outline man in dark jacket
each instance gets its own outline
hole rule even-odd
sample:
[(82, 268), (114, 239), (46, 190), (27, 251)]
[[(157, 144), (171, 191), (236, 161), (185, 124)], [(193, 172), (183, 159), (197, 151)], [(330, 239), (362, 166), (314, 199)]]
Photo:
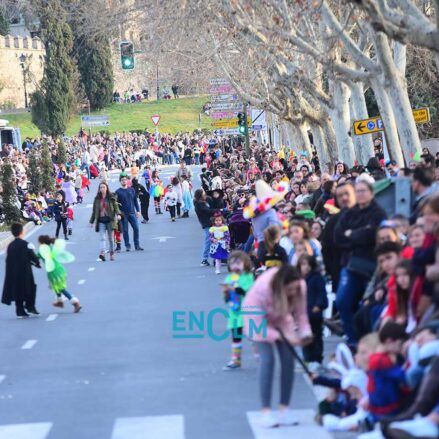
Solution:
[(138, 182), (137, 178), (132, 179), (132, 186), (136, 192), (140, 202), (141, 213), (143, 218), (142, 223), (144, 224), (148, 222), (149, 221), (148, 208), (149, 210), (150, 195), (146, 188)]
[(22, 224), (16, 223), (11, 225), (11, 232), (15, 238), (7, 248), (6, 265), (6, 271), (2, 299), (2, 303), (8, 305), (15, 301), (16, 309), (16, 314), (18, 318), (22, 318), (29, 317), (30, 314), (35, 315), (40, 315), (35, 307), (36, 293), (36, 286), (33, 275), (32, 266), (33, 265), (40, 269), (40, 262), (33, 250), (29, 248), (28, 242), (24, 240), (24, 230)]
[(357, 336), (354, 328), (353, 315), (357, 310), (364, 291), (376, 268), (376, 263), (374, 254), (376, 233), (379, 225), (386, 217), (386, 212), (375, 202), (372, 184), (364, 180), (360, 180), (355, 184), (356, 205), (342, 213), (334, 229), (334, 238), (337, 246), (343, 251), (342, 264), (343, 268), (340, 273), (340, 279), (336, 296), (336, 302), (343, 324), (344, 330), (349, 342), (353, 344), (357, 343)]
[(208, 266), (210, 265), (208, 261), (210, 245), (209, 230), (211, 226), (211, 219), (214, 213), (218, 211), (218, 209), (214, 209), (210, 207), (211, 200), (207, 196), (203, 189), (197, 189), (194, 194), (194, 203), (195, 211), (204, 233), (204, 239), (202, 259), (201, 266)]

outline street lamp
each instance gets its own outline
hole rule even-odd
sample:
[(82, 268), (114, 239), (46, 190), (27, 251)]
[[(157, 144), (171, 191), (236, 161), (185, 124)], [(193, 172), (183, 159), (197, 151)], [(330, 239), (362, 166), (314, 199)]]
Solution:
[(23, 52), (19, 58), (20, 64), (22, 68), (23, 76), (24, 91), (25, 97), (25, 108), (28, 108), (28, 99), (26, 81), (26, 69), (25, 62), (26, 62), (28, 57)]

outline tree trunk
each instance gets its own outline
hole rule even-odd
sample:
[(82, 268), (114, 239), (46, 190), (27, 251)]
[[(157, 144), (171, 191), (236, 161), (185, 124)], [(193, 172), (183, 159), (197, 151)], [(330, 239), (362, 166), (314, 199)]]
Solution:
[(300, 148), (300, 152), (301, 152), (305, 151), (308, 155), (308, 157), (309, 161), (312, 157), (312, 149), (308, 134), (308, 130), (303, 122), (296, 127), (300, 136), (301, 141)]
[(355, 161), (355, 153), (352, 139), (349, 134), (350, 128), (349, 92), (348, 86), (340, 81), (334, 81), (333, 85), (334, 107), (330, 111), (335, 133), (337, 143), (338, 155), (338, 159), (343, 161), (350, 167), (352, 167)]
[(328, 147), (323, 129), (320, 125), (314, 124), (310, 126), (313, 135), (314, 145), (316, 147), (317, 153), (319, 159), (321, 170), (322, 172), (326, 172), (329, 170), (331, 163), (331, 158), (329, 154)]
[(333, 126), (331, 119), (329, 117), (325, 120), (321, 121), (323, 131), (328, 149), (328, 153), (330, 160), (331, 165), (334, 166), (336, 162), (337, 158), (337, 143)]
[(382, 85), (379, 78), (373, 78), (371, 81), (371, 85), (379, 108), (381, 117), (385, 131), (386, 139), (391, 159), (395, 160), (400, 167), (404, 167), (404, 160), (398, 134), (397, 126), (392, 106), (386, 91)]
[[(350, 103), (352, 123), (356, 120), (360, 120), (369, 118), (364, 93), (364, 85), (361, 83), (354, 83), (350, 85), (351, 95)], [(352, 129), (353, 142), (354, 142), (357, 160), (359, 164), (366, 165), (369, 159), (374, 156), (374, 151), (373, 146), (372, 135), (365, 135), (357, 136), (354, 134)]]

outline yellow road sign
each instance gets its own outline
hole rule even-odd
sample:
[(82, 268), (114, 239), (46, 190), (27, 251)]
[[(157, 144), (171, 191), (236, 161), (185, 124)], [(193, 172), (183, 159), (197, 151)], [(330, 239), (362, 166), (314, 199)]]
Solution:
[(355, 135), (361, 135), (368, 134), (384, 130), (383, 126), (382, 121), (380, 117), (373, 118), (362, 120), (355, 121), (353, 125)]
[[(237, 118), (233, 119), (222, 119), (216, 120), (211, 123), (211, 126), (217, 128), (237, 128), (238, 126), (238, 122)], [(248, 118), (248, 126), (251, 127), (252, 123), (251, 118)]]
[(413, 110), (413, 114), (414, 118), (416, 124), (420, 124), (427, 123), (430, 121), (430, 112), (428, 107), (425, 107)]
[[(383, 122), (380, 117), (369, 118), (369, 119), (354, 121), (353, 126), (355, 135), (360, 135), (369, 134), (380, 131), (384, 130)], [(414, 119), (416, 124), (421, 124), (426, 123), (430, 121), (430, 113), (428, 107), (421, 108), (412, 110)]]

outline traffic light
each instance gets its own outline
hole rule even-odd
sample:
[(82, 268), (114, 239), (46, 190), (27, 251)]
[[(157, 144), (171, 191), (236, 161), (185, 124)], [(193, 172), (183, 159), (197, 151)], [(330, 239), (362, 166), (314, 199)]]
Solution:
[(241, 135), (245, 135), (247, 130), (247, 116), (245, 112), (241, 112), (237, 114), (238, 122), (238, 130)]
[(123, 70), (130, 70), (134, 69), (135, 64), (134, 53), (134, 47), (132, 42), (126, 41), (124, 41), (120, 43), (120, 45), (121, 65)]

